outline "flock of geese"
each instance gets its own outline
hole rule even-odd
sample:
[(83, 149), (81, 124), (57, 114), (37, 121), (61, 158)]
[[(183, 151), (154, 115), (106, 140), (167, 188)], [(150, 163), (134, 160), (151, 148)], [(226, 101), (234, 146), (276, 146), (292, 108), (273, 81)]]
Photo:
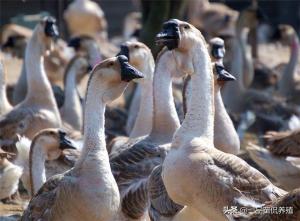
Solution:
[[(37, 221), (41, 220), (62, 221), (138, 221), (300, 221), (300, 148), (299, 111), (297, 107), (299, 38), (292, 26), (282, 25), (271, 35), (290, 47), (290, 57), (287, 63), (268, 66), (262, 57), (253, 58), (249, 50), (248, 39), (253, 28), (257, 28), (259, 21), (258, 12), (254, 6), (238, 13), (221, 4), (200, 0), (201, 15), (190, 9), (190, 23), (175, 19), (165, 22), (154, 40), (162, 48), (155, 60), (148, 46), (136, 40), (135, 30), (140, 27), (137, 21), (139, 16), (135, 13), (126, 18), (124, 36), (113, 41), (122, 43), (118, 49), (114, 43), (108, 39), (104, 14), (97, 4), (89, 0), (75, 0), (66, 10), (65, 19), (73, 36), (67, 45), (60, 39), (55, 19), (49, 16), (42, 19), (28, 36), (12, 34), (1, 48), (25, 60), (13, 94), (7, 94), (5, 65), (0, 60), (0, 200), (5, 203), (15, 203), (20, 188), (31, 197), (21, 216), (3, 216), (0, 220)], [(268, 149), (252, 143), (245, 145), (251, 159), (243, 158), (240, 139), (244, 138), (246, 129), (262, 135)], [(292, 209), (292, 213), (259, 212), (272, 208)], [(8, 26), (12, 33), (25, 33), (14, 26)], [(212, 27), (206, 17), (210, 17), (217, 26)], [(68, 59), (71, 47), (76, 52)], [(266, 51), (275, 49), (264, 46)], [(218, 35), (224, 38), (212, 37)], [(63, 69), (64, 74), (58, 74)]]

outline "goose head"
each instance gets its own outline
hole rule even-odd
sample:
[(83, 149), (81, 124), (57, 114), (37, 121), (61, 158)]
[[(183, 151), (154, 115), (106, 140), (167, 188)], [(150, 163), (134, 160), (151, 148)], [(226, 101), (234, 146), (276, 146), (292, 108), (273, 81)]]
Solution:
[(210, 50), (212, 61), (214, 61), (214, 66), (213, 71), (215, 78), (215, 82), (219, 84), (217, 85), (223, 86), (225, 82), (230, 81), (236, 80), (234, 76), (229, 73), (225, 68), (223, 64), (223, 59), (225, 55), (225, 47), (224, 40), (220, 38), (216, 37), (217, 38), (213, 38), (209, 41), (210, 45)]
[(100, 52), (100, 50), (96, 41), (93, 37), (86, 35), (80, 35), (82, 36), (72, 37), (68, 43), (68, 46), (72, 48), (76, 51), (77, 54), (88, 57), (88, 59), (91, 65), (94, 65), (91, 56), (90, 58), (89, 50), (92, 48), (97, 48)]
[[(180, 68), (186, 74), (190, 74), (190, 75), (194, 73), (194, 63), (193, 65), (194, 56), (201, 56), (198, 50), (200, 50), (206, 53), (207, 45), (205, 40), (201, 32), (192, 25), (186, 22), (175, 19), (171, 19), (163, 24), (163, 27), (161, 32), (157, 34), (156, 39), (156, 44), (166, 46), (170, 50), (172, 50), (173, 55), (176, 61), (176, 66)], [(201, 61), (204, 59), (198, 59)]]
[(13, 57), (14, 56), (15, 56), (19, 58), (22, 58), (24, 55), (25, 48), (27, 43), (27, 39), (25, 36), (19, 35), (12, 35), (7, 38), (7, 39), (3, 44), (1, 48), (4, 52), (11, 53)]
[(58, 29), (56, 25), (56, 19), (50, 16), (46, 16), (48, 17), (45, 17), (40, 21), (36, 27), (35, 32), (37, 35), (37, 39), (43, 46), (42, 51), (44, 52), (48, 52), (52, 50), (54, 46), (53, 44), (53, 40), (57, 39), (57, 38), (59, 34)]
[(144, 44), (140, 42), (128, 42), (130, 41), (123, 43), (120, 48), (120, 51), (118, 55), (123, 55), (127, 57), (130, 64), (139, 70), (143, 72), (144, 76), (144, 78), (137, 79), (134, 81), (149, 80), (153, 79), (153, 71), (143, 71), (147, 68), (146, 67), (152, 64), (154, 68), (154, 60), (150, 49)]
[(278, 39), (283, 43), (283, 44), (288, 46), (292, 44), (297, 36), (297, 34), (293, 27), (289, 25), (282, 24), (278, 26), (273, 35), (273, 40)]
[(143, 74), (138, 70), (129, 64), (128, 58), (123, 55), (118, 55), (118, 56), (107, 59), (101, 62), (95, 66), (92, 72), (91, 76), (89, 80), (89, 85), (92, 80), (101, 86), (101, 88), (104, 92), (101, 100), (105, 103), (109, 103), (116, 99), (123, 93), (129, 82), (135, 79), (143, 78)]
[(59, 129), (47, 129), (40, 131), (34, 138), (31, 145), (37, 145), (44, 148), (43, 149), (47, 160), (53, 160), (58, 159), (60, 155), (61, 155), (63, 150), (68, 149), (75, 149), (75, 148), (72, 144), (72, 143), (67, 136), (65, 132)]
[(223, 39), (216, 37), (214, 38), (212, 38), (209, 42), (210, 46), (210, 50), (212, 61), (216, 61), (220, 59), (223, 59), (225, 55), (225, 44)]

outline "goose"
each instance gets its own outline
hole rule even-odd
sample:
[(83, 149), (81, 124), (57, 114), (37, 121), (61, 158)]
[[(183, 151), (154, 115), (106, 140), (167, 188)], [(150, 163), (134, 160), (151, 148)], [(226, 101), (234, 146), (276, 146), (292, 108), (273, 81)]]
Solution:
[(137, 115), (133, 119), (133, 114), (129, 112), (127, 123), (128, 125), (128, 121), (135, 120), (133, 127), (128, 137), (116, 137), (108, 146), (109, 152), (113, 152), (131, 139), (136, 139), (136, 138), (148, 135), (151, 131), (152, 127), (153, 109), (153, 99), (149, 98), (149, 94), (153, 94), (153, 83), (154, 63), (154, 59), (150, 50), (146, 45), (140, 42), (127, 42), (123, 44), (122, 43), (120, 53), (128, 57), (130, 64), (134, 66), (144, 74), (144, 78), (136, 81), (138, 84), (138, 91), (140, 98), (139, 100), (140, 104), (135, 108), (139, 109)]
[(67, 8), (64, 13), (64, 19), (66, 22), (68, 30), (72, 37), (87, 36), (93, 37), (100, 46), (101, 44), (101, 51), (105, 58), (108, 58), (117, 53), (117, 47), (109, 42), (108, 38), (107, 29), (107, 22), (103, 11), (97, 3), (90, 0), (74, 0)]
[[(216, 72), (214, 81), (215, 83), (215, 104), (216, 112), (220, 112), (227, 115), (228, 117), (224, 119), (223, 115), (215, 116), (214, 133), (220, 132), (220, 137), (214, 136), (214, 142), (216, 147), (226, 152), (237, 154), (239, 150), (239, 140), (236, 132), (230, 119), (224, 107), (220, 93), (220, 87), (227, 81), (234, 80), (234, 77), (224, 70), (222, 59), (225, 54), (224, 41), (219, 38), (214, 38), (210, 40), (211, 50), (211, 56), (213, 60), (214, 72)], [(162, 167), (158, 165), (152, 172), (148, 179), (148, 188), (151, 205), (149, 211), (150, 216), (152, 220), (159, 220), (163, 219), (175, 221), (184, 220), (199, 220), (203, 221), (207, 219), (200, 213), (190, 208), (184, 207), (175, 203), (168, 195), (161, 177)], [(191, 83), (189, 75), (185, 81), (183, 92), (184, 103), (190, 99), (190, 89)], [(184, 104), (185, 110), (187, 110), (187, 104)], [(225, 136), (229, 139), (224, 139), (224, 135)], [(224, 134), (224, 133), (229, 133), (225, 135)], [(223, 123), (225, 119), (225, 123)]]
[(90, 0), (74, 0), (67, 8), (64, 13), (64, 19), (66, 22), (68, 30), (72, 37), (76, 36), (93, 34), (94, 35), (104, 32), (106, 35), (107, 27), (107, 22), (103, 11), (97, 3)]
[[(44, 55), (44, 65), (47, 76), (52, 86), (56, 100), (60, 108), (62, 102), (60, 98), (61, 96), (61, 92), (59, 86), (62, 86), (61, 82), (63, 77), (63, 72), (69, 60), (69, 56), (67, 50), (65, 42), (61, 39), (57, 39), (53, 44), (52, 50), (48, 53)], [(32, 35), (32, 33), (26, 37), (20, 33), (21, 34), (9, 36), (3, 47), (5, 51), (24, 60), (25, 55), (25, 51), (28, 41)], [(23, 62), (20, 75), (16, 84), (14, 88), (13, 95), (13, 104), (15, 105), (19, 103), (25, 99), (27, 92), (27, 82), (26, 73), (25, 62)]]
[(270, 177), (271, 177), (282, 186), (285, 190), (292, 190), (296, 188), (300, 187), (300, 167), (299, 169), (300, 159), (297, 157), (289, 157), (274, 155), (270, 150), (251, 143), (246, 146), (247, 153), (248, 152), (251, 159), (263, 169), (267, 172)]
[(212, 3), (207, 0), (197, 0), (189, 3), (188, 12), (189, 22), (199, 29), (204, 31), (208, 40), (213, 37), (222, 36), (231, 37), (235, 36), (234, 28), (237, 21), (238, 15), (238, 11), (234, 10), (222, 3)]
[(64, 80), (65, 88), (64, 94), (65, 100), (63, 105), (60, 109), (60, 114), (63, 122), (65, 122), (70, 125), (74, 129), (78, 131), (82, 130), (83, 112), (80, 98), (78, 94), (77, 87), (77, 82), (81, 82), (80, 81), (91, 68), (87, 61), (84, 57), (76, 56), (69, 62), (67, 69), (66, 67)]
[(162, 166), (162, 178), (166, 189), (171, 199), (177, 203), (194, 209), (202, 214), (207, 218), (216, 221), (225, 221), (227, 219), (223, 212), (224, 206), (232, 205), (239, 206), (260, 207), (266, 201), (274, 200), (280, 196), (286, 194), (286, 192), (272, 184), (264, 175), (241, 159), (231, 154), (225, 153), (215, 148), (213, 142), (213, 122), (214, 118), (213, 103), (213, 82), (211, 60), (206, 47), (206, 43), (200, 31), (188, 23), (175, 19), (167, 21), (163, 26), (163, 30), (157, 35), (157, 42), (164, 45), (171, 49), (178, 68), (182, 71), (190, 75), (192, 79), (192, 89), (191, 106), (181, 126), (175, 133), (172, 140), (172, 147), (170, 152), (166, 156)]
[(38, 23), (30, 40), (26, 48), (25, 62), (28, 75), (27, 77), (28, 83), (28, 92), (25, 100), (14, 108), (0, 119), (0, 139), (2, 143), (6, 141), (11, 141), (15, 139), (17, 134), (28, 137), (30, 140), (41, 129), (52, 127), (60, 127), (61, 121), (59, 113), (50, 84), (45, 73), (43, 62), (43, 55), (47, 50), (51, 49), (52, 41), (53, 37), (57, 36), (57, 28), (55, 24), (55, 20), (51, 17), (45, 17), (42, 21)]
[(124, 56), (118, 56), (103, 61), (96, 66), (93, 70), (89, 80), (86, 98), (84, 129), (84, 147), (80, 157), (73, 169), (70, 170), (63, 174), (57, 175), (48, 180), (31, 200), (21, 219), (22, 220), (36, 220), (40, 219), (57, 220), (101, 220), (105, 221), (114, 220), (123, 220), (118, 218), (123, 214), (119, 214), (120, 198), (118, 187), (111, 171), (109, 164), (109, 158), (106, 149), (104, 127), (104, 117), (105, 105), (120, 96), (127, 86), (129, 81), (135, 78), (141, 78), (142, 74), (137, 70), (128, 64), (128, 59)]
[[(228, 114), (225, 108), (221, 95), (221, 87), (228, 81), (235, 80), (235, 78), (227, 72), (224, 68), (223, 62), (223, 58), (225, 54), (225, 48), (224, 41), (220, 38), (214, 38), (210, 40), (211, 51), (211, 56), (214, 67), (214, 71), (217, 75), (217, 79), (215, 79), (214, 90), (215, 119), (214, 120), (214, 145), (219, 149), (227, 153), (238, 154), (240, 147), (240, 143), (238, 134), (234, 127), (233, 123)], [(184, 101), (189, 101), (190, 97), (191, 88), (190, 75), (186, 79), (183, 92)], [(190, 103), (184, 104), (185, 110)]]
[(3, 200), (10, 197), (12, 195), (17, 192), (18, 188), (19, 180), (22, 174), (22, 168), (14, 164), (8, 160), (12, 155), (8, 152), (4, 151), (0, 148), (0, 200)]
[(4, 115), (5, 114), (10, 111), (11, 111), (12, 107), (12, 106), (9, 102), (7, 98), (6, 86), (5, 77), (5, 72), (3, 64), (1, 60), (0, 61), (0, 116)]
[[(70, 169), (70, 165), (59, 159), (62, 154), (63, 150), (68, 149), (72, 149), (74, 148), (71, 141), (67, 137), (65, 132), (59, 129), (49, 129), (51, 128), (42, 130), (35, 135), (32, 141), (29, 140), (25, 137), (21, 137), (19, 141), (16, 144), (17, 149), (18, 153), (15, 163), (23, 168), (23, 173), (21, 178), (23, 185), (29, 194), (32, 196), (37, 193), (40, 187), (45, 183), (46, 179), (52, 176), (66, 171)], [(44, 164), (48, 161), (46, 165)]]

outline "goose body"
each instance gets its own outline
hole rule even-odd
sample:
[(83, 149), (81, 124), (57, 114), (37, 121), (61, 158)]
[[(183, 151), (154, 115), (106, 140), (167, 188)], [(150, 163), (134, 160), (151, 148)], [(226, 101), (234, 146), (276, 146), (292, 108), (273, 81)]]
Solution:
[(261, 206), (266, 201), (273, 200), (286, 193), (272, 184), (267, 178), (258, 171), (239, 158), (233, 155), (225, 153), (216, 149), (213, 143), (213, 81), (210, 57), (209, 57), (204, 38), (199, 31), (189, 24), (178, 20), (171, 20), (164, 25), (164, 29), (160, 38), (167, 44), (169, 43), (163, 39), (169, 37), (163, 34), (167, 31), (175, 29), (179, 31), (181, 37), (177, 45), (180, 50), (174, 49), (176, 61), (179, 63), (182, 70), (191, 75), (192, 79), (192, 91), (191, 106), (182, 125), (175, 133), (172, 143), (172, 149), (166, 157), (163, 164), (162, 177), (167, 191), (170, 196), (175, 202), (195, 209), (209, 219), (219, 221), (223, 221), (227, 220), (223, 212), (224, 206), (229, 205), (257, 207)]
[(117, 185), (110, 168), (108, 155), (106, 150), (104, 128), (104, 118), (105, 104), (115, 99), (121, 95), (130, 80), (141, 77), (140, 73), (128, 64), (126, 57), (122, 56), (118, 56), (104, 61), (94, 68), (93, 72), (90, 77), (88, 89), (86, 97), (86, 104), (84, 126), (84, 147), (80, 157), (74, 168), (62, 174), (53, 177), (46, 182), (37, 194), (31, 201), (21, 220), (36, 220), (41, 219), (74, 221), (78, 220), (101, 220), (105, 221), (114, 220), (118, 220), (120, 216), (119, 210), (120, 204), (120, 197)]
[[(1, 117), (0, 122), (0, 133), (2, 140), (10, 140), (15, 139), (16, 134), (24, 135), (29, 138), (32, 139), (36, 132), (47, 127), (58, 127), (61, 125), (61, 121), (59, 113), (50, 84), (45, 73), (43, 62), (43, 53), (51, 48), (52, 41), (52, 37), (56, 36), (57, 32), (55, 22), (52, 18), (47, 17), (37, 25), (33, 34), (26, 48), (26, 67), (28, 75), (27, 77), (28, 83), (28, 92), (26, 98), (23, 102), (16, 106), (7, 114)], [(46, 34), (45, 30), (49, 30)]]

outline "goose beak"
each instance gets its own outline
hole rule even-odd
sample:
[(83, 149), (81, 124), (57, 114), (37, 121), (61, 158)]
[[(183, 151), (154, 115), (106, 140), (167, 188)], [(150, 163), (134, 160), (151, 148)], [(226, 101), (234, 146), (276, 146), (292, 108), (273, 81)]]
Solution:
[(217, 46), (213, 46), (212, 48), (212, 52), (211, 52), (213, 57), (216, 59), (219, 59), (224, 58), (225, 54), (225, 51), (223, 47)]
[(60, 147), (58, 147), (62, 150), (67, 149), (76, 149), (72, 143), (72, 141), (67, 137), (65, 132), (63, 131), (59, 131)]
[(215, 66), (217, 74), (217, 80), (220, 81), (232, 81), (236, 80), (236, 78), (228, 72), (225, 69), (223, 65), (215, 64)]
[(128, 59), (127, 57), (123, 55), (121, 55), (117, 56), (117, 57), (121, 67), (121, 80), (126, 82), (130, 82), (131, 80), (136, 79), (142, 78), (144, 77), (142, 73), (128, 63)]
[(59, 37), (59, 33), (58, 28), (56, 25), (56, 20), (52, 17), (46, 17), (45, 20), (45, 32), (46, 36), (50, 37), (55, 38)]
[(71, 38), (68, 43), (68, 47), (72, 47), (76, 50), (78, 50), (80, 47), (81, 39), (78, 37), (73, 37), (75, 38)]
[(120, 51), (117, 55), (117, 56), (122, 55), (126, 56), (128, 59), (128, 61), (130, 61), (129, 50), (128, 46), (127, 46), (124, 44), (123, 43), (120, 47)]
[(170, 50), (177, 48), (178, 48), (180, 38), (180, 34), (179, 25), (177, 21), (173, 19), (166, 22), (163, 25), (162, 31), (157, 34), (156, 37), (156, 44), (158, 45), (165, 46)]

